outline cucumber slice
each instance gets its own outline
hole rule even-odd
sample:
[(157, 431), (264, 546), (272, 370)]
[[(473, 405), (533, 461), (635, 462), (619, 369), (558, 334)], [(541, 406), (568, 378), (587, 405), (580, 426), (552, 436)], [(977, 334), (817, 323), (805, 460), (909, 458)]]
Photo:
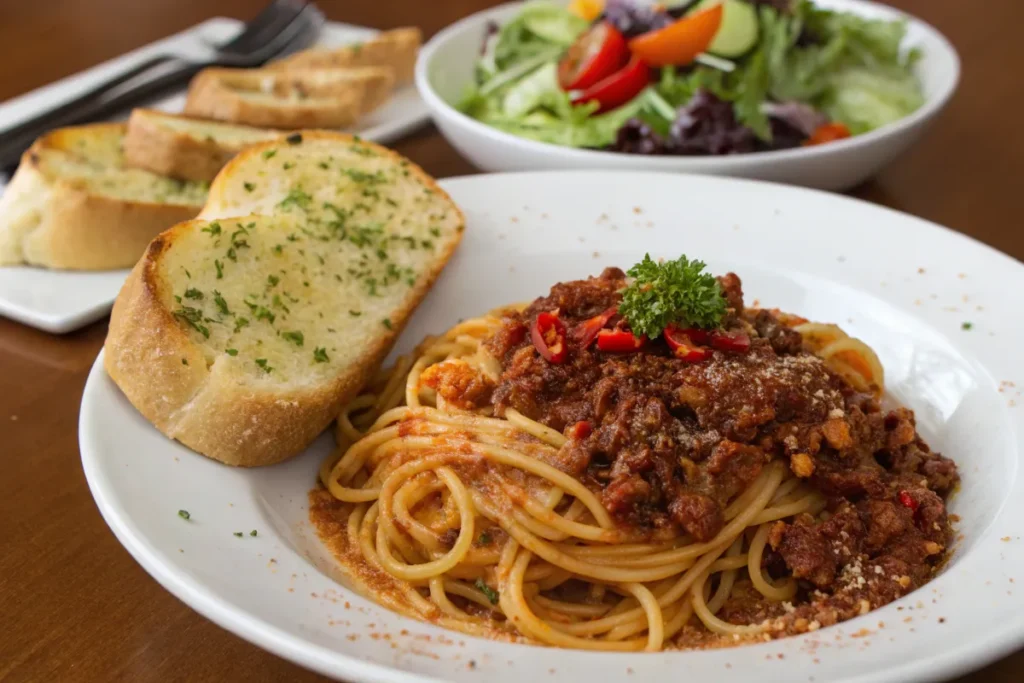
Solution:
[(723, 16), (721, 25), (707, 51), (713, 54), (728, 58), (734, 58), (742, 56), (755, 46), (759, 37), (759, 24), (756, 10), (752, 4), (738, 0), (704, 0), (697, 5), (693, 11), (699, 11), (720, 2), (723, 6)]

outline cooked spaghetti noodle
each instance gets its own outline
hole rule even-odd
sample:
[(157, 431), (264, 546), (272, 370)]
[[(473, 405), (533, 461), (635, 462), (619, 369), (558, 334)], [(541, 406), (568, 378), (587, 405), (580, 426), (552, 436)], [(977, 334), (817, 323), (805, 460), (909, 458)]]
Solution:
[[(712, 535), (701, 539), (672, 523), (640, 523), (637, 516), (624, 518), (610, 502), (602, 473), (584, 475), (565, 464), (566, 449), (588, 437), (568, 425), (562, 431), (491, 398), (510, 362), (494, 353), (494, 341), (508, 325), (532, 314), (516, 306), (463, 322), (438, 337), (426, 339), (415, 351), (381, 373), (342, 412), (337, 421), (338, 450), (320, 466), (321, 491), (313, 492), (312, 518), (357, 585), (377, 601), (398, 612), (472, 634), (524, 639), (553, 646), (601, 650), (660, 650), (673, 644), (690, 644), (724, 636), (734, 640), (769, 637), (814, 628), (810, 618), (793, 617), (795, 600), (809, 596), (806, 571), (778, 572), (788, 530), (798, 519), (820, 524), (843, 513), (801, 469), (802, 459), (792, 454), (790, 463), (767, 452), (743, 485), (720, 500), (719, 523)], [(854, 390), (875, 391), (882, 387), (881, 367), (871, 349), (839, 332), (801, 322), (805, 347), (823, 357), (837, 383), (855, 381)], [(744, 623), (736, 620), (748, 602), (758, 606)]]

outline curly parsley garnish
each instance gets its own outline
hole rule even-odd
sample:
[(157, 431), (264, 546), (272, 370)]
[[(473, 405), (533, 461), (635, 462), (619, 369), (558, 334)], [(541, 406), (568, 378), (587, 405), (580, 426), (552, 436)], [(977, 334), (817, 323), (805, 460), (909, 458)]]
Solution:
[(635, 334), (656, 339), (668, 324), (677, 324), (682, 327), (716, 328), (726, 312), (727, 305), (718, 282), (711, 274), (704, 272), (705, 263), (698, 260), (691, 261), (684, 255), (675, 260), (657, 263), (648, 255), (627, 272), (634, 280), (625, 288), (619, 311), (626, 319)]
[(475, 582), (475, 587), (482, 592), (489, 602), (493, 605), (497, 605), (499, 601), (499, 593), (489, 586), (479, 577)]

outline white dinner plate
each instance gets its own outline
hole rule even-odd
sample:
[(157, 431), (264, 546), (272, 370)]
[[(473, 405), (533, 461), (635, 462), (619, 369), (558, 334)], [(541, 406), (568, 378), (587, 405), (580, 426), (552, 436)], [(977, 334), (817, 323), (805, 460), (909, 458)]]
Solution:
[(131, 554), (167, 589), (222, 627), (301, 665), (345, 680), (398, 682), (433, 680), (506, 682), (687, 680), (719, 683), (936, 680), (978, 667), (1024, 644), (1024, 487), (1017, 468), (1024, 446), (1024, 354), (1018, 291), (1024, 291), (1024, 265), (990, 248), (929, 222), (845, 197), (773, 184), (694, 176), (600, 172), (561, 172), (477, 176), (440, 182), (467, 214), (464, 242), (400, 339), (399, 350), (407, 350), (424, 336), (499, 305), (543, 295), (552, 283), (598, 273), (607, 265), (629, 266), (649, 251), (656, 257), (690, 256), (705, 259), (716, 274), (734, 270), (743, 278), (746, 300), (839, 324), (874, 347), (885, 365), (889, 394), (914, 409), (923, 438), (958, 462), (964, 483), (950, 503), (961, 535), (948, 567), (926, 587), (865, 616), (803, 636), (715, 651), (616, 654), (563, 650), (482, 640), (392, 614), (334, 582), (335, 564), (307, 522), (307, 493), (315, 484), (317, 467), (333, 440), (326, 434), (305, 453), (278, 466), (247, 470), (225, 467), (165, 438), (133, 409), (96, 361), (85, 389), (80, 419), (80, 443), (85, 473), (102, 515)]
[[(129, 270), (94, 273), (78, 273), (20, 266), (16, 267), (0, 267), (0, 315), (49, 332), (60, 333), (71, 331), (107, 315)], [(210, 56), (210, 44), (225, 40), (242, 28), (242, 21), (225, 18), (214, 18), (174, 35), (0, 104), (0, 133), (39, 112), (70, 98), (122, 70), (158, 54), (172, 54), (195, 59), (204, 59)], [(428, 110), (413, 85), (409, 84), (398, 89), (383, 106), (358, 122), (350, 131), (371, 140), (387, 144), (428, 120)], [(318, 46), (330, 47), (368, 39), (378, 32), (374, 29), (329, 21), (323, 28)], [(146, 105), (163, 111), (178, 112), (184, 107), (185, 95), (183, 90)], [(8, 180), (0, 172), (0, 193)]]

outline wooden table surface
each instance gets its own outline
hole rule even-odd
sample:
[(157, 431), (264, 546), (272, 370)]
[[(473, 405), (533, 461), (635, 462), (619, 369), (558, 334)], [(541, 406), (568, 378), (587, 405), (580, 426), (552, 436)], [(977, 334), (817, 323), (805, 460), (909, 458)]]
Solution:
[[(52, 336), (0, 318), (0, 552), (0, 681), (284, 681), (324, 680), (221, 630), (170, 595), (143, 571), (113, 537), (93, 504), (80, 466), (77, 437), (78, 405), (87, 373), (104, 340), (106, 321), (65, 336)], [(1024, 3), (999, 0), (978, 5), (960, 0), (893, 0), (896, 5), (928, 21), (950, 38), (964, 61), (960, 88), (947, 110), (919, 145), (853, 195), (947, 225), (1024, 260), (1024, 235), (1020, 219), (1020, 172), (1024, 163), (1024, 144), (1019, 117), (1024, 105), (1019, 27), (1024, 23)], [(6, 57), (0, 62), (0, 99), (10, 98), (217, 15), (251, 18), (264, 0), (0, 0), (0, 41)], [(330, 19), (383, 28), (419, 24), (429, 36), (449, 23), (491, 3), (486, 0), (396, 0), (381, 1), (318, 0)], [(475, 172), (429, 125), (393, 146), (439, 178)], [(1007, 682), (1021, 680), (1024, 651), (960, 680)]]

